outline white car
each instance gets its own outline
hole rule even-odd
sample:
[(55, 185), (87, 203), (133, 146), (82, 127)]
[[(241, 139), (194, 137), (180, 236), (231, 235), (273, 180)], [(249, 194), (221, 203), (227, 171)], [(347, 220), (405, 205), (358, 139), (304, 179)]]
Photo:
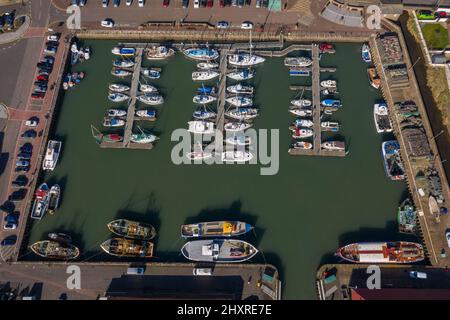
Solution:
[(448, 247), (450, 248), (450, 230), (446, 232), (446, 238)]
[(102, 7), (105, 8), (108, 6), (108, 0), (102, 0)]
[(4, 230), (13, 230), (17, 229), (17, 224), (13, 223), (8, 223), (10, 222), (6, 223), (5, 221), (4, 228), (3, 226)]
[(25, 126), (30, 127), (36, 127), (38, 125), (37, 121), (33, 120), (28, 120), (25, 122)]
[(53, 35), (48, 35), (47, 37), (47, 41), (52, 41), (56, 42), (59, 41), (59, 35), (57, 34), (51, 34)]
[(194, 268), (193, 271), (193, 275), (198, 276), (211, 276), (212, 274), (212, 269), (210, 268)]
[(110, 19), (106, 19), (102, 21), (101, 20), (101, 25), (102, 27), (111, 28), (114, 26), (114, 22)]
[(138, 6), (140, 7), (144, 7), (145, 4), (145, 0), (138, 0)]
[(194, 0), (194, 8), (199, 8), (200, 7), (200, 3), (199, 0)]
[(253, 27), (253, 23), (248, 21), (246, 21), (242, 23), (241, 28), (242, 29), (252, 29)]
[(132, 2), (132, 0), (126, 0), (126, 6), (131, 6)]

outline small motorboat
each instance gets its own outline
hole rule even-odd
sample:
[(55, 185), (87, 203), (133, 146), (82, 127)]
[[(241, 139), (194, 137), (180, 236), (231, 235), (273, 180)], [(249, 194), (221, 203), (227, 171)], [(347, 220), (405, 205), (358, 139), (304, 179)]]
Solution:
[(367, 63), (371, 63), (372, 61), (370, 50), (370, 48), (368, 44), (366, 43), (364, 43), (362, 47), (362, 57), (363, 61)]
[(320, 83), (321, 87), (326, 88), (336, 88), (337, 84), (338, 83), (334, 80), (325, 80)]
[(201, 62), (197, 63), (197, 68), (201, 70), (205, 70), (214, 69), (219, 67), (219, 64), (216, 62), (209, 61), (207, 62)]
[(154, 86), (149, 84), (140, 84), (139, 89), (141, 92), (146, 93), (158, 93), (158, 89)]
[(238, 122), (229, 122), (224, 125), (224, 130), (227, 132), (237, 132), (244, 131), (250, 128), (252, 125), (248, 123)]
[(121, 92), (122, 93), (127, 91), (130, 90), (130, 87), (128, 86), (127, 85), (114, 83), (109, 85), (109, 90), (117, 92)]
[(219, 53), (217, 50), (208, 48), (190, 48), (182, 50), (183, 54), (188, 57), (197, 60), (204, 60), (209, 61), (217, 59), (219, 57)]
[(149, 105), (159, 105), (164, 103), (164, 99), (162, 95), (156, 94), (145, 94), (143, 95), (137, 96), (137, 100), (138, 100), (143, 103)]
[(336, 99), (325, 99), (321, 101), (321, 105), (324, 107), (340, 108), (342, 105), (340, 100)]
[(125, 117), (127, 115), (127, 111), (126, 110), (118, 109), (108, 109), (106, 115), (109, 117)]
[(197, 81), (204, 81), (211, 80), (219, 76), (219, 73), (215, 71), (209, 70), (205, 71), (194, 71), (192, 74), (192, 80)]
[(378, 75), (375, 67), (369, 67), (367, 70), (369, 81), (372, 87), (376, 89), (379, 89), (381, 85), (381, 79)]
[(197, 104), (206, 104), (211, 103), (217, 100), (217, 98), (213, 96), (209, 95), (201, 94), (202, 95), (197, 95), (193, 97), (193, 102)]
[(161, 76), (161, 72), (159, 69), (151, 68), (142, 68), (141, 70), (141, 74), (151, 79), (159, 79)]
[(156, 120), (156, 112), (157, 111), (148, 109), (144, 109), (142, 110), (137, 110), (136, 112), (136, 116), (138, 117), (145, 118), (151, 120)]
[(140, 133), (133, 133), (130, 138), (130, 141), (137, 144), (147, 144), (152, 143), (159, 139), (158, 137), (150, 133), (147, 133), (142, 130), (140, 130)]
[(235, 237), (243, 235), (253, 230), (253, 226), (245, 222), (237, 221), (211, 221), (209, 222), (202, 222), (190, 224), (182, 225), (181, 228), (181, 236), (184, 238), (207, 238), (230, 237)]
[(108, 95), (108, 99), (113, 102), (121, 102), (129, 100), (131, 98), (127, 95), (122, 93), (114, 92), (113, 92)]
[(104, 119), (103, 126), (108, 127), (118, 127), (123, 126), (125, 125), (125, 121), (121, 119), (115, 118), (109, 118), (109, 117)]
[(212, 158), (213, 156), (212, 152), (198, 151), (194, 151), (186, 153), (186, 157), (190, 160), (200, 160)]
[(319, 49), (321, 53), (333, 53), (335, 52), (335, 48), (333, 44), (329, 43), (320, 43), (319, 45)]
[(312, 104), (311, 100), (305, 99), (294, 99), (296, 100), (291, 100), (291, 104), (298, 107), (310, 107)]
[(309, 129), (303, 129), (295, 128), (293, 131), (292, 137), (296, 139), (300, 139), (307, 138), (313, 136), (313, 130)]

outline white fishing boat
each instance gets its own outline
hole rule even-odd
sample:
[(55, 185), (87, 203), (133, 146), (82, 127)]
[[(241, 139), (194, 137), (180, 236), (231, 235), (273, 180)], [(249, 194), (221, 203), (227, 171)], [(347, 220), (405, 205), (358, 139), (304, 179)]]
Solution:
[(249, 94), (249, 95), (253, 94), (254, 90), (255, 89), (251, 86), (241, 85), (243, 84), (239, 83), (238, 84), (230, 86), (227, 87), (227, 91), (230, 93), (237, 94)]
[(230, 79), (239, 81), (248, 80), (253, 78), (255, 73), (252, 70), (248, 69), (243, 69), (239, 71), (234, 71), (227, 74), (227, 78), (228, 76)]
[(305, 117), (312, 116), (312, 110), (308, 109), (293, 108), (289, 109), (289, 113), (290, 111), (293, 115), (301, 117)]
[(188, 131), (193, 133), (200, 134), (211, 134), (215, 133), (215, 126), (213, 122), (198, 120), (194, 121), (189, 121), (188, 124)]
[(107, 116), (110, 117), (125, 117), (127, 115), (127, 111), (126, 110), (116, 109), (108, 109), (107, 112)]
[(249, 120), (254, 118), (258, 116), (258, 109), (254, 108), (246, 107), (242, 107), (234, 109), (233, 109), (226, 112), (225, 115), (231, 118), (239, 120)]
[(310, 107), (312, 104), (311, 100), (307, 99), (294, 99), (296, 100), (291, 100), (291, 104), (298, 107)]
[(127, 91), (130, 90), (130, 87), (128, 86), (127, 85), (114, 83), (109, 85), (109, 90), (122, 93)]
[(113, 118), (106, 117), (103, 122), (103, 126), (108, 127), (120, 127), (125, 125), (125, 121), (123, 119)]
[(135, 114), (136, 114), (137, 118), (138, 117), (144, 118), (152, 120), (156, 120), (156, 111), (154, 110), (147, 109), (143, 109), (141, 110), (137, 110)]
[(60, 196), (61, 190), (59, 185), (58, 184), (54, 184), (50, 189), (48, 196), (49, 196), (48, 201), (48, 208), (47, 208), (49, 213), (52, 214), (57, 210), (59, 206)]
[(215, 71), (210, 70), (206, 70), (204, 71), (194, 71), (192, 74), (192, 80), (197, 81), (204, 81), (211, 80), (219, 76), (219, 73)]
[(183, 54), (188, 57), (197, 60), (204, 60), (209, 61), (217, 59), (219, 57), (219, 53), (217, 50), (208, 48), (190, 48), (182, 50)]
[(393, 130), (391, 121), (389, 117), (388, 108), (386, 104), (387, 103), (379, 103), (374, 105), (374, 111), (373, 109), (374, 119), (375, 125), (377, 133), (390, 132), (394, 131)]
[(293, 131), (292, 137), (297, 139), (301, 139), (306, 138), (313, 136), (313, 130), (309, 129), (297, 128), (296, 127)]
[(117, 92), (113, 92), (108, 95), (108, 99), (113, 102), (123, 102), (128, 100), (131, 98), (127, 95), (122, 93)]
[(297, 128), (305, 127), (310, 128), (314, 126), (314, 122), (312, 120), (306, 119), (296, 119), (293, 124), (294, 127)]
[(35, 198), (31, 212), (31, 218), (34, 219), (40, 220), (45, 214), (47, 210), (49, 201), (49, 188), (47, 184), (46, 183), (42, 183), (37, 189), (35, 193)]
[(140, 91), (144, 93), (158, 93), (158, 89), (154, 86), (149, 84), (140, 84), (139, 88), (139, 92)]
[(43, 162), (43, 170), (48, 170), (53, 171), (58, 161), (61, 150), (62, 143), (61, 141), (53, 140), (49, 140), (48, 142), (46, 151), (45, 156)]
[(292, 146), (293, 149), (309, 150), (313, 148), (313, 144), (309, 142), (303, 141), (296, 141)]
[(213, 96), (209, 95), (201, 94), (199, 95), (195, 95), (193, 98), (193, 102), (197, 104), (206, 104), (211, 103), (217, 100), (217, 98)]
[(219, 67), (219, 64), (217, 62), (209, 61), (207, 62), (201, 62), (197, 63), (197, 68), (201, 70), (215, 69)]
[(238, 151), (235, 150), (231, 151), (226, 151), (222, 153), (222, 161), (225, 162), (247, 162), (253, 159), (253, 154), (247, 151)]
[(212, 263), (237, 263), (247, 261), (256, 255), (258, 251), (255, 247), (245, 241), (232, 239), (214, 239), (210, 240), (199, 240), (187, 242), (182, 248), (181, 251), (184, 257), (192, 261), (196, 261)]
[(334, 80), (325, 80), (320, 83), (321, 87), (326, 88), (335, 88), (337, 86), (337, 82)]
[(260, 64), (264, 62), (266, 58), (249, 53), (236, 53), (238, 54), (233, 54), (228, 56), (228, 63), (231, 65), (239, 67), (248, 67)]
[(156, 94), (146, 94), (142, 95), (138, 95), (136, 99), (145, 104), (150, 105), (159, 105), (164, 103), (164, 99), (162, 95)]
[(203, 110), (198, 110), (193, 112), (193, 118), (200, 120), (204, 120), (208, 119), (215, 118), (217, 114), (215, 112)]
[(125, 68), (131, 68), (133, 67), (135, 63), (131, 60), (117, 59), (112, 61), (114, 62), (112, 63), (114, 67)]
[(174, 49), (166, 47), (167, 46), (153, 46), (151, 47), (146, 49), (145, 51), (145, 55), (148, 60), (163, 60), (173, 55), (174, 53)]
[(322, 149), (332, 151), (345, 151), (345, 143), (341, 141), (326, 141), (321, 144)]
[(237, 132), (244, 131), (250, 128), (252, 125), (248, 123), (238, 122), (229, 122), (224, 125), (224, 130), (227, 132)]
[(242, 107), (251, 106), (253, 103), (252, 99), (247, 97), (241, 96), (234, 96), (227, 98), (225, 101), (230, 104), (237, 107)]
[(304, 57), (286, 57), (284, 60), (284, 65), (288, 67), (308, 67), (312, 65), (312, 61), (310, 58)]
[(251, 144), (251, 137), (241, 134), (235, 135), (234, 133), (234, 135), (225, 139), (225, 143), (232, 145), (243, 146), (247, 146)]

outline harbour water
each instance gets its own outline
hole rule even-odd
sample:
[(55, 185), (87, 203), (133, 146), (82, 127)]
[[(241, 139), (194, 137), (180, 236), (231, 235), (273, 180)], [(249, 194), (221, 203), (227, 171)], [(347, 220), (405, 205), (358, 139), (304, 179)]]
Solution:
[[(108, 83), (116, 80), (110, 73), (114, 42), (89, 41), (92, 51), (92, 59), (74, 68), (86, 72), (86, 77), (81, 84), (66, 92), (54, 130), (54, 137), (63, 141), (62, 155), (55, 171), (44, 176), (48, 184), (59, 183), (63, 189), (60, 209), (53, 215), (48, 215), (33, 224), (29, 235), (29, 244), (44, 238), (49, 232), (58, 231), (70, 234), (82, 252), (81, 260), (92, 261), (111, 258), (101, 252), (100, 243), (112, 236), (106, 228), (108, 222), (119, 217), (139, 220), (153, 224), (159, 231), (155, 243), (155, 262), (185, 261), (179, 251), (184, 242), (180, 236), (180, 224), (205, 220), (232, 219), (246, 221), (256, 226), (255, 232), (245, 237), (262, 252), (255, 261), (273, 263), (281, 273), (284, 299), (315, 299), (315, 272), (321, 263), (336, 262), (333, 253), (338, 246), (354, 241), (399, 240), (405, 237), (397, 233), (396, 216), (397, 206), (406, 194), (406, 183), (389, 181), (384, 172), (380, 149), (383, 136), (376, 133), (373, 118), (373, 104), (381, 95), (369, 85), (365, 65), (360, 58), (360, 44), (337, 44), (337, 54), (323, 56), (322, 67), (337, 67), (336, 74), (323, 74), (322, 79), (337, 78), (343, 108), (328, 119), (342, 123), (341, 137), (345, 137), (349, 153), (345, 158), (295, 157), (286, 154), (291, 141), (288, 125), (295, 119), (287, 110), (290, 100), (297, 94), (289, 89), (289, 84), (308, 84), (308, 79), (290, 78), (281, 58), (271, 58), (257, 68), (255, 104), (260, 107), (260, 115), (255, 122), (256, 129), (280, 129), (279, 173), (272, 176), (260, 176), (260, 165), (174, 165), (171, 160), (171, 150), (176, 143), (170, 141), (171, 132), (178, 128), (186, 128), (194, 109), (192, 98), (198, 85), (190, 79), (196, 64), (179, 54), (162, 63), (162, 78), (151, 82), (157, 86), (166, 98), (155, 123), (141, 123), (143, 128), (150, 128), (160, 139), (153, 150), (100, 149), (91, 136), (91, 123), (100, 129), (105, 110), (115, 105), (107, 99)], [(31, 252), (20, 258), (27, 260), (37, 259)]]

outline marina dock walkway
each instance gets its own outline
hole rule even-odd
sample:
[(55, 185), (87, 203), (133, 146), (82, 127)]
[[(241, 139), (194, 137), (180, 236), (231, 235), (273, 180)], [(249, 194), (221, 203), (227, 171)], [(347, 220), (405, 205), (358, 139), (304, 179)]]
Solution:
[(219, 153), (223, 151), (223, 135), (225, 119), (225, 111), (226, 89), (227, 69), (228, 49), (221, 49), (220, 52), (220, 61), (219, 70), (220, 74), (219, 83), (217, 105), (216, 129), (215, 144), (215, 151)]
[(129, 147), (134, 123), (135, 109), (137, 93), (139, 82), (141, 69), (143, 49), (139, 47), (136, 51), (136, 55), (133, 73), (132, 78), (130, 93), (130, 99), (127, 114), (127, 118), (125, 126), (123, 143), (123, 147), (125, 148)]

